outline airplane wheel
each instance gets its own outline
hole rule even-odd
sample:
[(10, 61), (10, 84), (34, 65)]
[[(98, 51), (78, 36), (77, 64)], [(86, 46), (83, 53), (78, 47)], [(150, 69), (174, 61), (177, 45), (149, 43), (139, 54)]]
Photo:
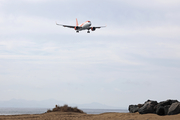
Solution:
[(76, 33), (79, 33), (79, 31), (76, 31)]
[(87, 33), (90, 33), (90, 31), (87, 31)]

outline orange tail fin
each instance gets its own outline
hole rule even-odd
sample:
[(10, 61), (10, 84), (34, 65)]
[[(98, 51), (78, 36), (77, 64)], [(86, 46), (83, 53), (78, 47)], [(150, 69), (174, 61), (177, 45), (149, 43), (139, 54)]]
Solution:
[(76, 17), (76, 26), (78, 26), (78, 21)]

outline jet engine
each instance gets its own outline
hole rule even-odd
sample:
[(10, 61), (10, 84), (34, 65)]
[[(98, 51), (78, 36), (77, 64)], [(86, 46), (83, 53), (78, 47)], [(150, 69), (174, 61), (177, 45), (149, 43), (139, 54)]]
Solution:
[(78, 30), (80, 28), (77, 26), (73, 28), (76, 30)]
[(91, 30), (94, 31), (97, 29), (95, 27), (91, 27)]

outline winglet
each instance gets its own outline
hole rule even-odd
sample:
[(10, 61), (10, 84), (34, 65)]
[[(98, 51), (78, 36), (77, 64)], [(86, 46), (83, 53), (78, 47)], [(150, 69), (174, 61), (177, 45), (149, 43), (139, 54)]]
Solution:
[(58, 24), (56, 21), (56, 25), (59, 25), (61, 24)]
[(78, 26), (78, 21), (76, 17), (76, 26)]

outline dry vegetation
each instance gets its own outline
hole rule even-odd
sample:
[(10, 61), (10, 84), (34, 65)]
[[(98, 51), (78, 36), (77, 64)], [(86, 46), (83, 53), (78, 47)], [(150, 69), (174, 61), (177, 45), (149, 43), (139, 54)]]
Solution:
[(50, 109), (46, 111), (49, 112), (58, 112), (56, 111), (61, 112), (71, 112), (84, 113), (84, 112), (76, 107), (69, 107), (68, 105), (60, 106), (56, 105), (55, 108), (54, 107), (51, 111)]

